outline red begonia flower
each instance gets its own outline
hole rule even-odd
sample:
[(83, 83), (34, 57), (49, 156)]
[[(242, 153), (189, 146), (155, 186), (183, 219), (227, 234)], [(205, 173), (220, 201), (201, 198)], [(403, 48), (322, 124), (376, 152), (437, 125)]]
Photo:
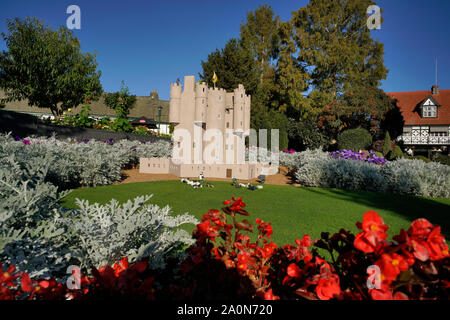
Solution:
[(339, 277), (335, 274), (329, 274), (329, 276), (320, 278), (317, 284), (315, 291), (320, 300), (328, 300), (334, 298), (335, 295), (339, 295), (341, 291), (339, 284)]

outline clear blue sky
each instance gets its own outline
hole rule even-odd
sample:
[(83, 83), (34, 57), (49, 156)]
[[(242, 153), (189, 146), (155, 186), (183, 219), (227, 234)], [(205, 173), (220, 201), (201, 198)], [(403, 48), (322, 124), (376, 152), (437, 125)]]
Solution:
[[(102, 74), (101, 81), (105, 92), (118, 91), (122, 79), (134, 95), (147, 95), (156, 88), (161, 99), (168, 100), (170, 83), (186, 75), (197, 75), (201, 71), (201, 60), (206, 60), (208, 54), (217, 48), (222, 48), (228, 39), (239, 36), (239, 26), (245, 20), (247, 12), (255, 9), (261, 4), (268, 3), (283, 21), (290, 19), (291, 13), (310, 2), (306, 0), (228, 0), (224, 1), (210, 0), (149, 0), (145, 1), (65, 0), (2, 0), (0, 4), (0, 32), (6, 31), (6, 18), (35, 16), (53, 27), (66, 24), (68, 5), (75, 4), (81, 8), (81, 30), (74, 30), (75, 35), (80, 39), (83, 52), (98, 52), (97, 59)], [(435, 57), (438, 57), (438, 81), (441, 89), (450, 89), (450, 27), (449, 22), (450, 0), (380, 0), (376, 3), (384, 10), (381, 30), (373, 30), (371, 36), (385, 44), (385, 64), (390, 71), (382, 86), (386, 92), (399, 91), (428, 90), (435, 81)], [(0, 50), (6, 49), (5, 43), (1, 39)]]

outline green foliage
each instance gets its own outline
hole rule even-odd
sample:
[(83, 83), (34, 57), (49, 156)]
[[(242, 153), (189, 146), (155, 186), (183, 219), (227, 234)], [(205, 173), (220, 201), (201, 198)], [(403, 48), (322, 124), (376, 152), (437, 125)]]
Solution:
[(338, 140), (338, 149), (343, 149), (356, 151), (363, 150), (367, 150), (372, 143), (372, 137), (370, 133), (366, 130), (362, 128), (356, 129), (351, 129), (344, 131), (339, 135)]
[(128, 87), (125, 86), (124, 81), (122, 81), (121, 90), (115, 93), (105, 93), (105, 104), (111, 109), (115, 110), (117, 118), (111, 126), (114, 131), (123, 132), (129, 132), (132, 130), (132, 126), (128, 120), (128, 116), (130, 111), (134, 106), (136, 102), (136, 96), (130, 94)]
[(321, 91), (327, 92), (336, 95), (349, 90), (353, 85), (363, 83), (370, 87), (376, 87), (380, 85), (380, 80), (385, 79), (387, 74), (383, 61), (383, 44), (370, 38), (370, 30), (366, 27), (367, 13), (367, 8), (374, 3), (370, 0), (348, 0), (344, 1), (324, 0), (311, 0), (308, 5), (293, 13), (292, 23), (295, 30), (295, 39), (299, 52), (299, 59), (308, 66), (315, 67), (310, 73), (313, 86)]
[(212, 78), (215, 71), (218, 77), (216, 85), (218, 87), (230, 91), (234, 90), (239, 84), (243, 84), (247, 93), (253, 96), (257, 88), (260, 74), (256, 64), (252, 56), (249, 51), (242, 47), (237, 39), (230, 39), (222, 50), (217, 49), (217, 50), (209, 54), (207, 60), (201, 62), (203, 70), (203, 74), (199, 74), (200, 78), (204, 81), (211, 87), (213, 86)]
[(399, 158), (403, 158), (403, 153), (400, 147), (401, 146), (395, 146), (394, 150), (390, 153), (390, 158), (388, 159), (392, 160), (399, 159)]
[(376, 152), (374, 152), (377, 157), (379, 158), (383, 158), (383, 154), (380, 152), (374, 151)]
[(76, 126), (81, 127), (90, 127), (94, 124), (94, 120), (89, 117), (91, 109), (90, 104), (90, 99), (88, 94), (84, 99), (84, 103), (82, 104), (82, 108), (76, 119), (75, 124)]
[(16, 18), (12, 20), (8, 19), (7, 24), (8, 34), (2, 33), (3, 38), (9, 51), (0, 52), (0, 87), (5, 91), (6, 97), (2, 102), (27, 99), (30, 106), (34, 105), (40, 108), (50, 108), (53, 114), (60, 115), (66, 110), (80, 104), (86, 92), (91, 92), (93, 98), (98, 98), (102, 91), (100, 80), (100, 71), (96, 71), (97, 65), (95, 54), (81, 53), (79, 40), (65, 27), (60, 27), (56, 32), (43, 25), (38, 19), (28, 17), (23, 20)]
[(246, 22), (240, 25), (240, 39), (241, 37), (243, 47), (248, 50), (258, 63), (258, 66), (260, 70), (260, 83), (263, 82), (263, 78), (270, 70), (270, 61), (278, 56), (279, 38), (278, 30), (279, 22), (279, 17), (275, 15), (271, 6), (266, 5), (259, 6), (254, 12), (248, 12)]
[(297, 121), (291, 118), (289, 118), (287, 126), (287, 130), (289, 137), (289, 147), (297, 151), (303, 151), (307, 149), (316, 149), (328, 146), (328, 140), (320, 131), (315, 123), (309, 120), (303, 120)]
[(384, 156), (387, 157), (389, 156), (389, 154), (392, 150), (392, 144), (389, 132), (387, 130), (385, 137), (382, 151)]
[(426, 163), (430, 163), (431, 161), (430, 159), (422, 155), (418, 155), (412, 156), (405, 155), (404, 157), (407, 159), (416, 160), (420, 160)]
[(435, 152), (432, 157), (432, 161), (440, 163), (445, 165), (449, 165), (450, 167), (450, 156)]

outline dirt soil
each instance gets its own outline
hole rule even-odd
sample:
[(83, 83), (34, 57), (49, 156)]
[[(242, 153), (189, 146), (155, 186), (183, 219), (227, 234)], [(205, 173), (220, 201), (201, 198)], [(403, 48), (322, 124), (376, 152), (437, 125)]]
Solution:
[[(180, 180), (180, 178), (174, 175), (170, 174), (157, 174), (139, 173), (139, 168), (133, 168), (135, 169), (122, 170), (122, 172), (124, 179), (116, 184), (120, 184), (140, 182), (158, 181), (167, 180)], [(300, 186), (297, 184), (293, 183), (293, 181), (289, 174), (288, 170), (284, 167), (280, 167), (279, 173), (274, 175), (267, 176), (265, 184), (272, 185), (285, 185)], [(249, 182), (255, 184), (260, 182), (256, 178), (251, 180), (238, 180), (238, 182), (246, 183)], [(205, 179), (211, 181), (232, 181), (232, 179), (210, 178)], [(190, 177), (193, 179), (198, 180), (198, 177)]]

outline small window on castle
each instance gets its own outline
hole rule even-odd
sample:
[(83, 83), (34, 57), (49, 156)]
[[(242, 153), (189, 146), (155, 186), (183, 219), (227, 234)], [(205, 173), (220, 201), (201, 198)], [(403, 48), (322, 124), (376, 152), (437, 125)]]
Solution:
[(222, 96), (219, 96), (219, 101), (223, 100), (222, 99)]
[(204, 103), (204, 99), (202, 99), (202, 105)]
[(203, 92), (205, 92), (205, 88), (203, 88)]
[(226, 123), (226, 128), (229, 128), (229, 122)]
[(193, 148), (195, 148), (195, 142), (193, 142)]
[(180, 148), (180, 144), (181, 146), (180, 142), (177, 142), (177, 147)]
[(221, 114), (218, 114), (217, 117), (217, 119), (221, 119), (222, 118)]
[(240, 123), (241, 127), (243, 124), (242, 120)]
[(243, 94), (241, 94), (241, 98), (243, 98)]

